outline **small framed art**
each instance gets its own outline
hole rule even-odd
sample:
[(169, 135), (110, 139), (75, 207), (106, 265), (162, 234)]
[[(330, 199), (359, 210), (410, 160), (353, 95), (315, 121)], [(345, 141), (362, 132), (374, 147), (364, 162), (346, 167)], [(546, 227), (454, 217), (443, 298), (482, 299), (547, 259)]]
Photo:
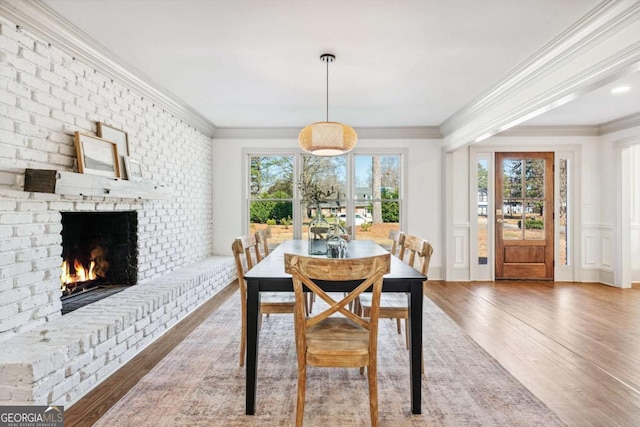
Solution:
[(140, 162), (128, 156), (124, 157), (125, 168), (127, 176), (127, 179), (134, 181), (142, 181), (143, 177), (142, 167)]
[(128, 139), (128, 134), (124, 131), (111, 126), (98, 122), (97, 125), (97, 130), (98, 136), (104, 139), (115, 142), (118, 148), (119, 158), (119, 164), (121, 175), (125, 169), (124, 157), (130, 155)]
[(91, 135), (82, 133), (75, 131), (75, 142), (78, 161), (78, 168), (80, 173), (98, 175), (116, 178), (120, 177), (120, 168), (119, 164), (117, 146), (115, 142)]

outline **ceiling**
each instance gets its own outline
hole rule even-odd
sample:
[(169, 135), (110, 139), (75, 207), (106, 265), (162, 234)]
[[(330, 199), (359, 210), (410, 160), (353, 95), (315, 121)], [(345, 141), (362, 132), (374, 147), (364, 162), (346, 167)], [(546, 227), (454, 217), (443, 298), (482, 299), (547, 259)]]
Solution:
[[(329, 119), (359, 127), (437, 126), (484, 92), (494, 83), (590, 11), (600, 0), (348, 0), (128, 0), (43, 0), (47, 5), (154, 83), (182, 100), (218, 127), (298, 127), (326, 119), (326, 67), (318, 58), (327, 51), (338, 57), (329, 67)], [(640, 111), (640, 72), (627, 77), (632, 90), (614, 98), (606, 86), (533, 120), (526, 124), (555, 125), (599, 124)]]

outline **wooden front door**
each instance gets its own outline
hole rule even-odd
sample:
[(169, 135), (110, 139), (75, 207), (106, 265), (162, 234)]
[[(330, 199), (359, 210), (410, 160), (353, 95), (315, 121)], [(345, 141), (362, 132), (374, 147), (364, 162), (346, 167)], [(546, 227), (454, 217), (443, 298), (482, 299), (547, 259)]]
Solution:
[(554, 153), (520, 153), (496, 153), (496, 228), (496, 256), (495, 275), (496, 279), (520, 279), (553, 280), (554, 276), (553, 213), (553, 188), (554, 178), (553, 173)]

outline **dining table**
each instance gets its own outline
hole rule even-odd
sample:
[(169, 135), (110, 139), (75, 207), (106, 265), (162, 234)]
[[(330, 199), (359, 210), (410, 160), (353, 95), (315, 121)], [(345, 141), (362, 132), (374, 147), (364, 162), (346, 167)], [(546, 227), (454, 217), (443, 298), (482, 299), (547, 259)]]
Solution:
[[(258, 371), (260, 292), (293, 292), (292, 275), (285, 273), (284, 258), (285, 253), (308, 256), (308, 242), (304, 239), (284, 240), (266, 257), (244, 274), (247, 286), (246, 385), (246, 415), (255, 415)], [(384, 276), (382, 292), (407, 293), (409, 313), (410, 357), (410, 388), (411, 410), (414, 414), (421, 414), (421, 380), (423, 290), (423, 282), (428, 278), (395, 256), (391, 256), (390, 272)], [(389, 253), (381, 246), (372, 240), (350, 240), (347, 244), (347, 258), (363, 258)], [(326, 292), (348, 292), (356, 288), (361, 281), (324, 281), (319, 278), (313, 278)], [(314, 255), (320, 257), (327, 257), (320, 255)]]

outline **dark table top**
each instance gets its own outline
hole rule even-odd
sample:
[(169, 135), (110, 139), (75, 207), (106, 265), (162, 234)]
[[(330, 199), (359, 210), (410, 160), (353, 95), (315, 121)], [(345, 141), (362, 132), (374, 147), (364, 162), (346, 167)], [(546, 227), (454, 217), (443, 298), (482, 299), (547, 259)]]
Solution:
[[(276, 248), (264, 259), (244, 275), (247, 280), (254, 279), (275, 279), (290, 278), (291, 276), (284, 271), (284, 254), (289, 253), (308, 256), (308, 243), (306, 239), (288, 240), (283, 242)], [(348, 258), (360, 258), (386, 254), (389, 252), (375, 242), (368, 240), (352, 240), (348, 242)], [(391, 264), (390, 273), (384, 276), (386, 282), (398, 279), (426, 280), (428, 278), (395, 256), (391, 256)], [(313, 256), (316, 257), (326, 257), (324, 256)]]

